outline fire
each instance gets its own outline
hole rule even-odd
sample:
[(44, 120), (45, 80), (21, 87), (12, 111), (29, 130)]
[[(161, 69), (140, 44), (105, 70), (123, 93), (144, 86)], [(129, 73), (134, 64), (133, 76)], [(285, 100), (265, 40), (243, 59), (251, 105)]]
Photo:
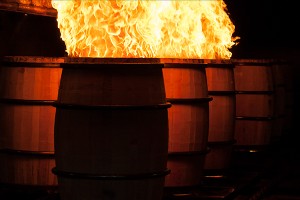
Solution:
[(139, 57), (144, 58), (204, 58), (208, 59), (223, 58), (228, 59), (233, 55), (229, 50), (232, 46), (236, 45), (239, 37), (233, 37), (235, 27), (230, 18), (227, 12), (227, 7), (223, 0), (193, 0), (187, 1), (177, 0), (104, 0), (100, 1), (92, 0), (70, 0), (66, 1), (58, 0), (52, 0), (52, 5), (57, 11), (57, 19), (62, 39), (66, 45), (66, 50), (69, 56), (74, 57), (116, 57), (135, 58)]

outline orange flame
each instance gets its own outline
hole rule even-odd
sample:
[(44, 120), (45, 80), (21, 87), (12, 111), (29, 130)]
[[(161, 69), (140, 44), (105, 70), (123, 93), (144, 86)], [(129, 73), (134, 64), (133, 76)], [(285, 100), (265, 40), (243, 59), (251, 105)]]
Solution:
[(57, 19), (62, 38), (66, 45), (68, 55), (72, 57), (116, 57), (135, 58), (139, 57), (146, 58), (205, 58), (209, 59), (222, 58), (230, 58), (233, 54), (228, 50), (233, 46), (240, 37), (232, 37), (235, 27), (231, 21), (227, 13), (227, 7), (223, 0), (193, 0), (187, 1), (165, 0), (104, 0), (100, 1), (92, 0), (70, 0), (66, 1), (56, 0), (52, 0), (52, 6), (58, 11)]

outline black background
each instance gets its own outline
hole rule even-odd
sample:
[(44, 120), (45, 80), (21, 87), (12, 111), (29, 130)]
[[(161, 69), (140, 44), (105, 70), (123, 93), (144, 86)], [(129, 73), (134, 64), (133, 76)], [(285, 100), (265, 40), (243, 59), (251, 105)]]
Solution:
[(300, 36), (298, 28), (300, 23), (299, 20), (299, 8), (296, 4), (296, 2), (288, 1), (277, 1), (263, 0), (259, 1), (233, 0), (224, 0), (227, 5), (227, 10), (231, 19), (235, 26), (236, 30), (234, 35), (241, 36), (240, 43), (232, 48), (233, 57), (265, 57), (272, 56), (291, 57), (295, 58), (299, 55)]

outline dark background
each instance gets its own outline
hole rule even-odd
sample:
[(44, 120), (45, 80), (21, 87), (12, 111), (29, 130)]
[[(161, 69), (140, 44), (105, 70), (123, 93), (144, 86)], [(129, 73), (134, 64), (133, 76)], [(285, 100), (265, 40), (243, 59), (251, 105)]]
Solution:
[(259, 1), (233, 0), (225, 0), (229, 15), (236, 28), (235, 36), (241, 36), (240, 43), (232, 48), (233, 57), (251, 57), (255, 58), (260, 57), (298, 57), (299, 53), (300, 37), (298, 28), (299, 24), (299, 8), (294, 1), (279, 1), (263, 0)]

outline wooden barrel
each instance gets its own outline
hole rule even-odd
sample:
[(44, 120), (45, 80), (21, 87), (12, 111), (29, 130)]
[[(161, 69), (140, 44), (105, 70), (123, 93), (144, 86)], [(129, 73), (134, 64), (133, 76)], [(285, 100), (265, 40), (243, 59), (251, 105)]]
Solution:
[(122, 200), (126, 199), (137, 200), (156, 200), (162, 198), (165, 175), (169, 173), (167, 166), (168, 140), (168, 113), (167, 108), (171, 106), (166, 101), (162, 69), (163, 65), (159, 63), (159, 59), (86, 58), (66, 58), (63, 69), (56, 108), (55, 129), (55, 155), (56, 167), (52, 170), (58, 177), (60, 196), (62, 200), (82, 200), (107, 199)]
[(60, 63), (64, 62), (62, 58), (40, 57), (12, 56), (1, 57), (0, 76), (0, 157), (1, 162), (0, 169), (0, 182), (6, 184), (12, 185), (35, 186), (57, 186), (57, 178), (51, 171), (55, 164), (54, 157), (54, 121), (56, 109), (53, 106), (53, 102), (57, 100), (58, 90), (61, 73)]
[(208, 143), (209, 151), (205, 158), (204, 173), (205, 178), (208, 178), (217, 179), (226, 177), (232, 165), (233, 153), (234, 148), (235, 140), (230, 140), (232, 141), (220, 142), (210, 142)]
[(224, 176), (224, 174), (229, 168), (231, 163), (231, 157), (235, 140), (234, 136), (235, 126), (235, 93), (234, 70), (234, 65), (231, 61), (227, 60), (220, 60), (219, 63), (214, 63), (210, 64), (206, 67), (206, 71), (208, 88), (208, 93), (213, 99), (209, 104), (209, 124), (208, 145), (210, 152), (206, 155), (204, 168), (205, 170), (205, 175), (211, 176)]
[(283, 74), (285, 93), (285, 100), (284, 119), (282, 131), (283, 132), (282, 137), (287, 139), (289, 138), (291, 133), (294, 133), (294, 128), (298, 126), (296, 126), (297, 120), (297, 112), (294, 110), (297, 110), (296, 97), (295, 88), (297, 88), (296, 80), (298, 80), (298, 73), (297, 68), (298, 70), (298, 64), (290, 60), (284, 60), (284, 62), (281, 62), (281, 71)]
[(168, 110), (169, 120), (169, 134), (168, 157), (168, 168), (172, 171), (166, 178), (165, 183), (165, 187), (177, 187), (194, 186), (200, 184), (202, 180), (203, 174), (204, 161), (207, 150), (209, 110), (208, 102), (212, 99), (208, 97), (208, 92), (204, 60), (197, 60), (165, 59), (161, 59), (164, 64), (163, 72), (166, 91), (166, 98), (173, 106)]
[(56, 17), (57, 15), (57, 11), (52, 7), (51, 0), (1, 0), (0, 5), (0, 10), (11, 11), (16, 12), (20, 12), (28, 14), (32, 14), (36, 15), (47, 16)]
[(273, 129), (272, 134), (272, 143), (276, 143), (280, 142), (281, 138), (284, 133), (284, 127), (285, 119), (287, 115), (286, 111), (287, 99), (287, 81), (285, 75), (285, 68), (288, 66), (287, 61), (283, 60), (279, 60), (274, 59), (272, 67), (272, 71), (274, 87), (275, 105), (275, 111), (274, 116), (275, 116)]
[(235, 66), (234, 71), (236, 95), (236, 111), (235, 134), (236, 143), (235, 146), (239, 150), (258, 150), (268, 148), (271, 142), (271, 138), (273, 129), (272, 129), (275, 113), (275, 100), (273, 79), (272, 72), (272, 61), (268, 59), (234, 59)]

